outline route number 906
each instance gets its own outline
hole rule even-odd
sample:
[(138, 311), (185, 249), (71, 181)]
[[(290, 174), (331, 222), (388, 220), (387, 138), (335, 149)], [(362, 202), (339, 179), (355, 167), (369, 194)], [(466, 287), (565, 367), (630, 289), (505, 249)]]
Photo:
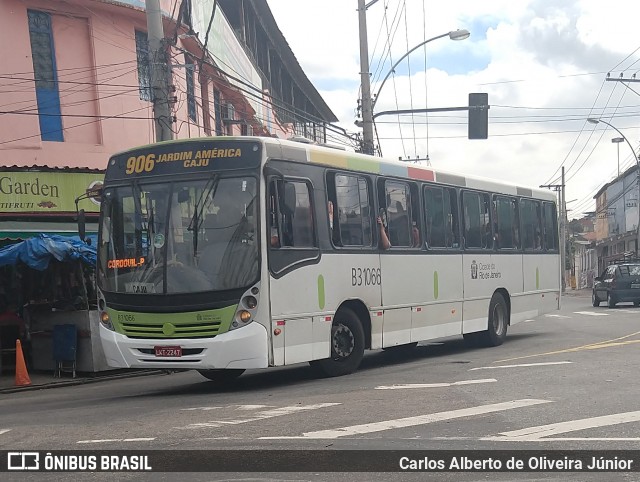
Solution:
[(126, 165), (126, 174), (138, 173), (147, 172), (151, 172), (155, 165), (155, 154), (149, 154), (145, 156), (141, 155), (136, 157), (134, 156), (128, 158)]
[(352, 268), (351, 270), (352, 286), (373, 286), (381, 284), (381, 272), (380, 268)]

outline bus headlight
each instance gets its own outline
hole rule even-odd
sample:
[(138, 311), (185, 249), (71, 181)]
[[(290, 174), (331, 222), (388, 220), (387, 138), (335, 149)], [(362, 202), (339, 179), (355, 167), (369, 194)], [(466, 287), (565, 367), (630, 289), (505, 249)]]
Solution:
[(245, 292), (240, 299), (228, 330), (234, 330), (246, 326), (254, 321), (258, 315), (259, 297), (260, 290), (258, 285), (255, 285)]
[(112, 331), (114, 330), (114, 328), (109, 315), (106, 311), (100, 314), (100, 320), (103, 326), (108, 329)]
[(238, 320), (242, 322), (242, 323), (246, 323), (250, 321), (251, 319), (251, 313), (248, 311), (244, 310), (240, 310), (237, 315)]
[(253, 296), (247, 296), (243, 298), (243, 301), (246, 307), (250, 309), (255, 309), (257, 306), (257, 299)]

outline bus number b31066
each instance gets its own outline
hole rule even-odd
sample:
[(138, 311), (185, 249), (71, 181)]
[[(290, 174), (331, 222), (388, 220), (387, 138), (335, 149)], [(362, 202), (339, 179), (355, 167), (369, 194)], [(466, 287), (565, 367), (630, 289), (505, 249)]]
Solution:
[(380, 268), (352, 268), (351, 270), (352, 286), (369, 286), (380, 285), (381, 281), (381, 272)]

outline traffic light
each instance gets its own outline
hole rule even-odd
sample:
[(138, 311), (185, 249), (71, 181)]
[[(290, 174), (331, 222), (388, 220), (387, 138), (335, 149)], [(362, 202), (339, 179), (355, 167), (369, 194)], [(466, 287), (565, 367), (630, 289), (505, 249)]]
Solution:
[(469, 99), (468, 122), (468, 139), (488, 139), (488, 112), (489, 108), (488, 101), (488, 93), (469, 93)]

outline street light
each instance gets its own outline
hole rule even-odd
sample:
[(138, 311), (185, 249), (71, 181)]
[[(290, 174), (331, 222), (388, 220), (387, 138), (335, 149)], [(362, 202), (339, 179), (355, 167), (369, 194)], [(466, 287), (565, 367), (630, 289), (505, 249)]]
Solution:
[(628, 145), (632, 152), (637, 165), (637, 174), (638, 194), (638, 198), (636, 203), (638, 212), (638, 219), (636, 233), (636, 257), (640, 256), (640, 187), (640, 160), (633, 147), (629, 141), (620, 130), (608, 122), (601, 119), (589, 118), (588, 117), (587, 121), (592, 124), (596, 124), (601, 123), (605, 124), (614, 129)]
[(620, 137), (616, 137), (611, 139), (611, 142), (617, 144), (617, 164), (618, 162), (617, 177), (621, 176), (620, 175), (620, 171), (619, 154), (619, 144), (624, 141), (624, 138)]
[(448, 36), (452, 40), (456, 41), (468, 39), (471, 33), (465, 29), (459, 29), (457, 30), (448, 32), (431, 38), (422, 42), (407, 52), (399, 59), (396, 62), (391, 68), (383, 80), (378, 90), (373, 99), (371, 108), (372, 114), (382, 88), (389, 77), (395, 70), (399, 63), (407, 57), (413, 52), (419, 48), (432, 41)]

